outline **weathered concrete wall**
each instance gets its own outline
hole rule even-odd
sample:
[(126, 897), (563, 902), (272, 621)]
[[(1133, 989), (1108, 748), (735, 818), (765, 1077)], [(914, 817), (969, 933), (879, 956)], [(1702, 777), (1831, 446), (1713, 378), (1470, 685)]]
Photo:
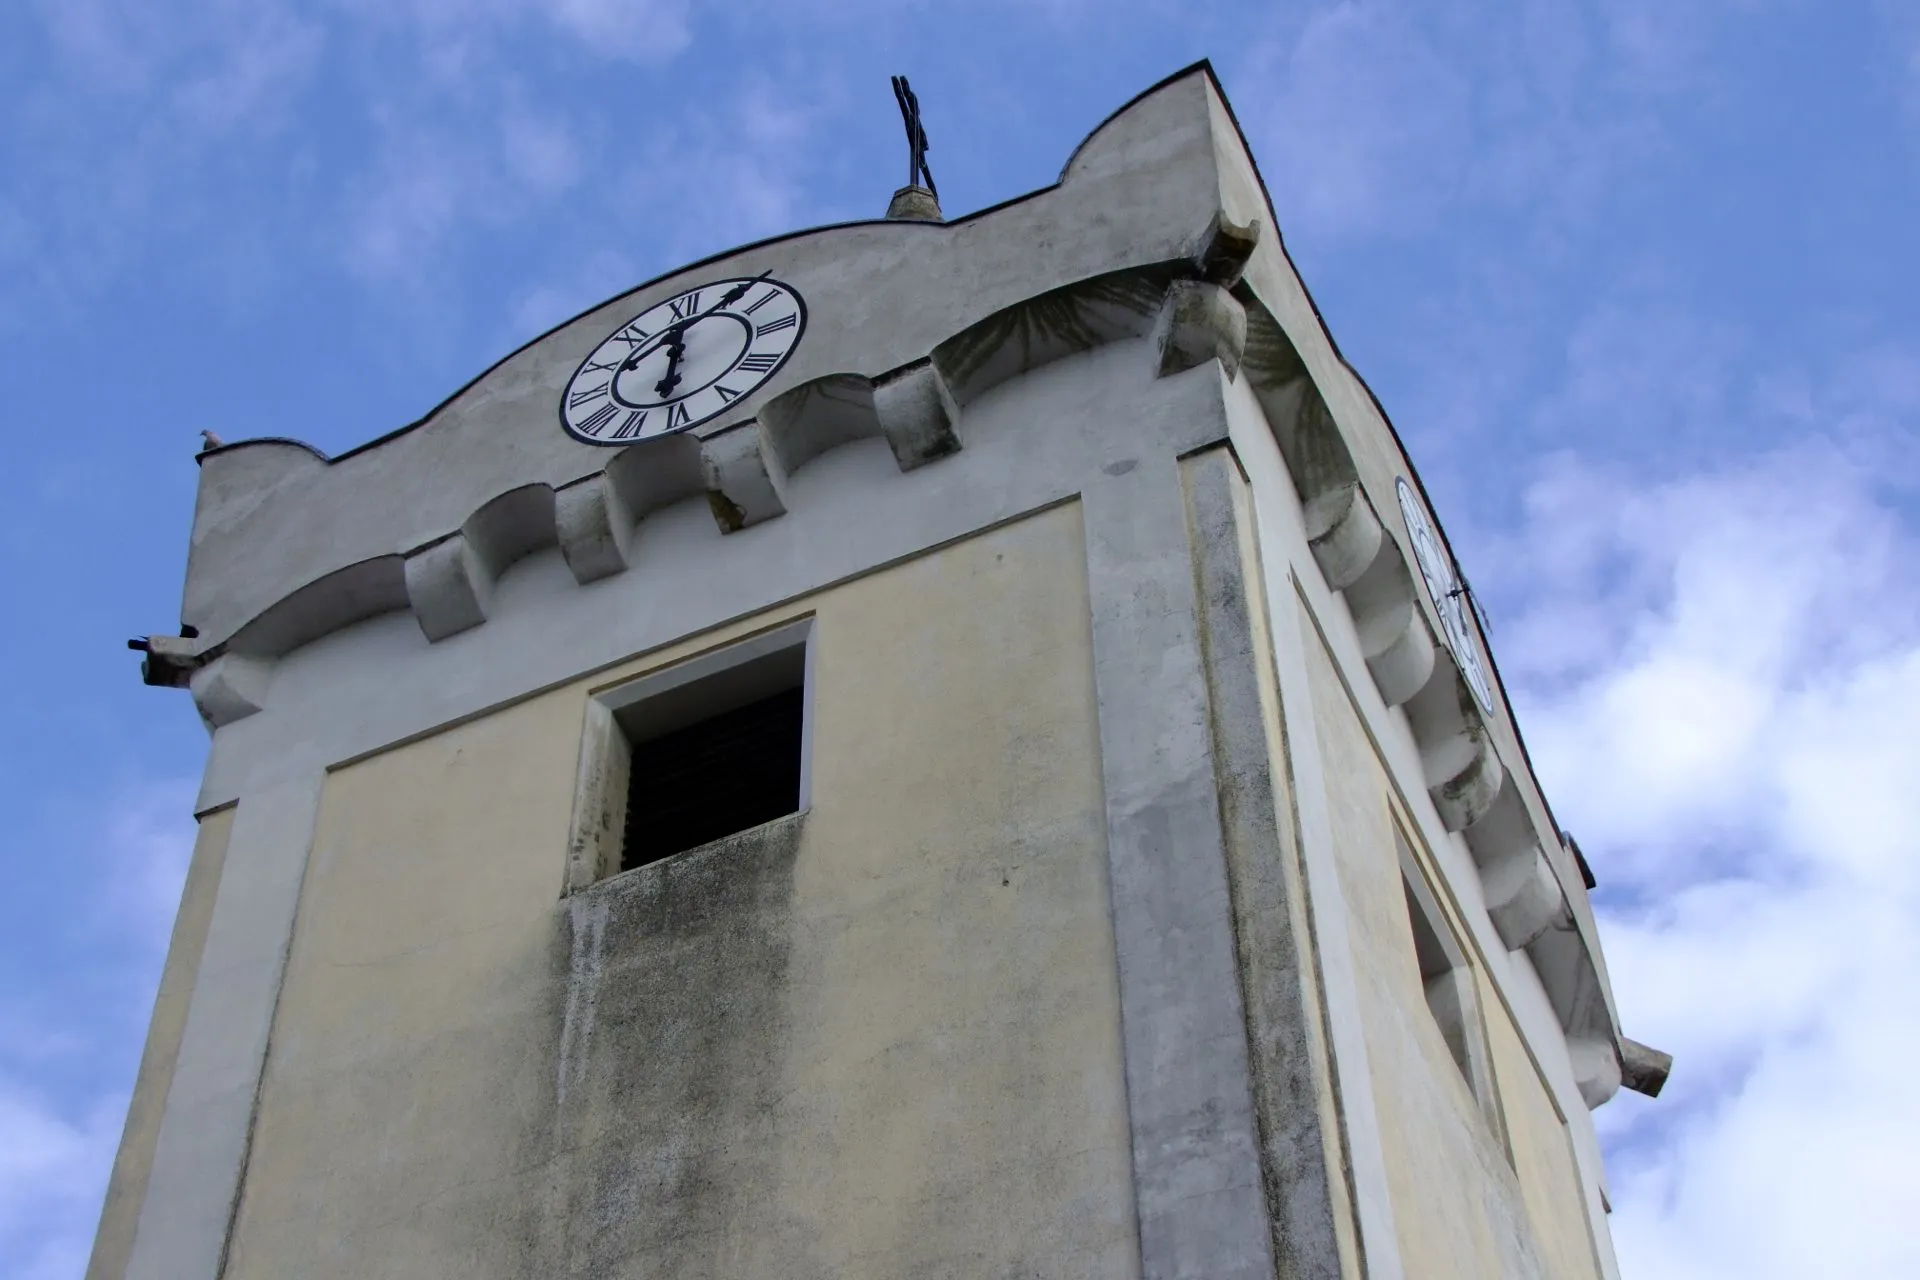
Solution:
[(161, 1118), (173, 1074), (223, 866), (234, 810), (231, 805), (201, 818), (119, 1150), (111, 1174), (86, 1280), (116, 1280), (125, 1272), (145, 1195)]
[[(1323, 642), (1308, 649), (1317, 746), (1321, 754), (1358, 990), (1358, 1011), (1366, 1031), (1371, 1082), (1405, 1275), (1470, 1280), (1592, 1274), (1548, 1271), (1503, 1147), (1454, 1062), (1425, 1002), (1411, 939), (1387, 772)], [(1318, 638), (1311, 616), (1302, 616), (1303, 631)], [(1572, 1178), (1571, 1154), (1562, 1150), (1566, 1178)]]
[[(1137, 1272), (1079, 508), (1067, 504), (786, 607), (779, 617), (814, 610), (818, 637), (811, 812), (560, 899), (585, 680), (336, 770), (327, 781), (273, 1038), (228, 1276), (860, 1276), (1126, 1276)], [(598, 689), (775, 619), (761, 617), (682, 644), (593, 680)]]
[(1206, 668), (1206, 678), (1255, 1104), (1259, 1117), (1263, 1172), (1278, 1272), (1294, 1280), (1359, 1276), (1363, 1268), (1349, 1189), (1330, 1049), (1325, 1032), (1325, 999), (1299, 850), (1250, 491), (1230, 448), (1220, 447), (1183, 460)]

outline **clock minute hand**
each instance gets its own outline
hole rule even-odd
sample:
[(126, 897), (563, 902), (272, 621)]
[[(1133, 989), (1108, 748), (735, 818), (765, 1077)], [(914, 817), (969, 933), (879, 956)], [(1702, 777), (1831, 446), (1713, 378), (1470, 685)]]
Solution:
[(743, 298), (754, 286), (768, 279), (771, 275), (771, 268), (758, 276), (748, 280), (741, 281), (728, 291), (708, 310), (700, 313), (697, 318), (701, 318), (727, 307)]
[(630, 355), (623, 363), (623, 368), (630, 370), (637, 367), (641, 358), (664, 345), (669, 357), (669, 369), (655, 387), (656, 393), (663, 397), (668, 396), (680, 380), (677, 368), (685, 353), (685, 332), (698, 322), (740, 300), (755, 286), (771, 277), (771, 268), (754, 278), (737, 283), (708, 308), (683, 318), (664, 331), (661, 343)]

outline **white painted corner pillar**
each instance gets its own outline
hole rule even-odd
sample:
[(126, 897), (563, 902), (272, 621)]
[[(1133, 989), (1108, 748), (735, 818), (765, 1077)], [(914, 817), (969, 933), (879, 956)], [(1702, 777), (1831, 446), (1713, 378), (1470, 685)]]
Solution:
[(215, 900), (159, 1129), (125, 1280), (220, 1280), (251, 1145), (253, 1124), (324, 776), (319, 773), (249, 792), (236, 807)]
[(1083, 493), (1101, 763), (1107, 812), (1109, 870), (1142, 1272), (1145, 1280), (1272, 1280), (1275, 1273), (1236, 951), (1224, 830), (1221, 822), (1184, 495), (1177, 460), (1166, 454), (1108, 470)]

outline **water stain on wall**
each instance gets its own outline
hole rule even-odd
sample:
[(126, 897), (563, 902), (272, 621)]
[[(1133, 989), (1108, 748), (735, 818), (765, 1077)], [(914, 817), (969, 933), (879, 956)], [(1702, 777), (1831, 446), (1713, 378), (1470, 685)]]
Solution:
[(725, 1256), (777, 1189), (773, 1134), (787, 1024), (793, 873), (804, 817), (795, 815), (601, 882), (570, 897), (564, 906), (566, 935), (556, 1070), (556, 1175), (544, 1253), (548, 1276), (667, 1275), (686, 1278), (726, 1274)]

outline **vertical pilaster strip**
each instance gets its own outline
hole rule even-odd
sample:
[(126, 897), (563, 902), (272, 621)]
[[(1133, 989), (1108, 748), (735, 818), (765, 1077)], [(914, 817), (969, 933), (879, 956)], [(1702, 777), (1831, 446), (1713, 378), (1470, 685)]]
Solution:
[(1265, 582), (1283, 729), (1286, 737), (1296, 825), (1324, 999), (1325, 1020), (1337, 1088), (1354, 1212), (1369, 1280), (1401, 1280), (1405, 1273), (1399, 1248), (1358, 993), (1344, 893), (1340, 884), (1305, 646), (1318, 640), (1302, 635), (1302, 602), (1288, 570), (1268, 568)]
[(270, 1032), (292, 935), (297, 904), (313, 833), (323, 774), (248, 793), (237, 807), (177, 1063), (168, 1093), (126, 1277), (130, 1280), (219, 1280), (245, 1169)]
[(1282, 1275), (1300, 1280), (1335, 1280), (1358, 1271), (1351, 1234), (1342, 1228), (1348, 1204), (1317, 985), (1316, 965), (1294, 850), (1280, 828), (1274, 773), (1275, 744), (1269, 745), (1261, 666), (1271, 664), (1264, 625), (1253, 614), (1258, 595), (1257, 556), (1237, 463), (1223, 446), (1192, 457), (1183, 463), (1223, 827), (1226, 837), (1241, 981), (1275, 1252)]
[(1272, 1280), (1275, 1276), (1236, 960), (1225, 848), (1215, 774), (1184, 500), (1177, 461), (1163, 456), (1109, 471), (1084, 494), (1095, 679), (1107, 820), (1109, 865), (1142, 1270), (1144, 1280)]

